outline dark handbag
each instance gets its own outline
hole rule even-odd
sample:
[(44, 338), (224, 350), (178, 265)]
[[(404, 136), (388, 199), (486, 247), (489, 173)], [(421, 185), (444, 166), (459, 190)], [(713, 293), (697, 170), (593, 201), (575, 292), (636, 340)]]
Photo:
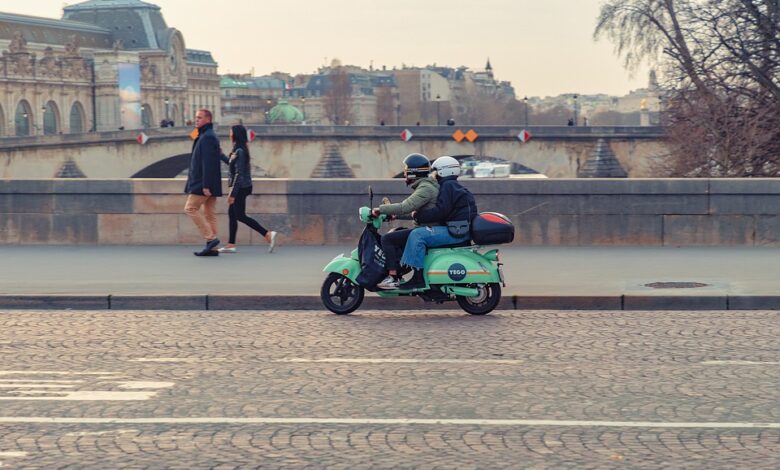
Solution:
[(461, 221), (450, 221), (446, 223), (450, 235), (457, 238), (462, 238), (470, 234), (470, 223), (466, 220)]
[(376, 291), (376, 285), (387, 275), (385, 265), (385, 254), (381, 247), (381, 239), (377, 231), (372, 226), (368, 225), (364, 230), (360, 238), (358, 245), (358, 257), (360, 261), (361, 268), (361, 272), (355, 279), (358, 284), (370, 291)]

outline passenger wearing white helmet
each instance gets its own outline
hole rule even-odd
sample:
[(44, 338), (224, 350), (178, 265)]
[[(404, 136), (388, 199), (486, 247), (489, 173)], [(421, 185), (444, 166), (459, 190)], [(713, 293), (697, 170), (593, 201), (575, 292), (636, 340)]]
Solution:
[(470, 240), (470, 222), (478, 213), (476, 203), (472, 194), (457, 181), (461, 167), (457, 160), (449, 156), (441, 156), (431, 166), (431, 173), (439, 183), (440, 187), (435, 206), (417, 211), (411, 214), (417, 223), (428, 226), (414, 229), (408, 237), (401, 263), (414, 269), (413, 278), (400, 285), (402, 289), (424, 288), (426, 284), (423, 273), (424, 261), (427, 248), (459, 244), (467, 244)]

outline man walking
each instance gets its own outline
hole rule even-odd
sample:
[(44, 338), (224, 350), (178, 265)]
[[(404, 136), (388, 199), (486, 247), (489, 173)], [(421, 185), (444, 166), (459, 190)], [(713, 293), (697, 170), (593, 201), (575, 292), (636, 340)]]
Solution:
[(185, 206), (185, 213), (192, 219), (206, 243), (203, 250), (195, 252), (195, 256), (218, 256), (217, 246), (221, 243), (217, 238), (217, 221), (215, 212), (216, 198), (222, 196), (220, 164), (220, 157), (221, 153), (219, 141), (213, 130), (212, 113), (206, 109), (201, 109), (196, 112), (195, 122), (198, 132), (198, 136), (193, 143), (190, 167), (185, 191), (188, 195)]

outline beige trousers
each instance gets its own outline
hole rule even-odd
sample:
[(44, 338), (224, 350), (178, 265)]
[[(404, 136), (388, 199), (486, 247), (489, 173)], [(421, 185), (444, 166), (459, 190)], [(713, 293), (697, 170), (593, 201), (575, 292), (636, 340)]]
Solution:
[[(215, 211), (217, 198), (213, 197), (190, 194), (187, 198), (184, 210), (187, 215), (191, 218), (198, 229), (202, 237), (207, 241), (209, 241), (217, 238), (217, 220)], [(201, 206), (203, 209), (201, 212)]]

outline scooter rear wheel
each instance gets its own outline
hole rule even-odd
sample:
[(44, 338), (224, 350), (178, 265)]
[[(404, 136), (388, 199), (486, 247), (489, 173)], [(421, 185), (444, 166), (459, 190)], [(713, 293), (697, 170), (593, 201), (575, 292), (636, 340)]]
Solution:
[(325, 307), (332, 312), (341, 315), (349, 314), (359, 308), (364, 298), (364, 288), (353, 283), (349, 278), (337, 273), (329, 273), (324, 282), (321, 289), (321, 299)]
[(490, 283), (484, 285), (476, 286), (480, 291), (480, 295), (476, 297), (457, 296), (457, 301), (460, 307), (469, 314), (476, 315), (484, 315), (492, 311), (499, 303), (501, 296), (501, 286), (497, 283)]

